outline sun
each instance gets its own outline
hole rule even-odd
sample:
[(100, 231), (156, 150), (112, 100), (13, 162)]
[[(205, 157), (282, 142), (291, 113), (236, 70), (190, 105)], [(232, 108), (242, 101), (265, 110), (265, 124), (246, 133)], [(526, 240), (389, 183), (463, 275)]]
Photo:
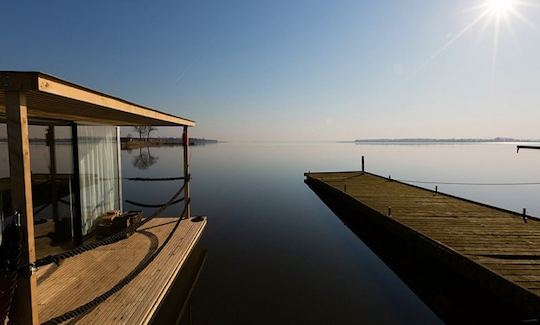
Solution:
[(486, 9), (486, 10), (490, 15), (499, 16), (505, 16), (514, 10), (516, 5), (516, 1), (514, 0), (486, 0), (484, 5)]
[(457, 33), (449, 40), (437, 51), (431, 56), (431, 60), (441, 54), (455, 42), (476, 26), (484, 22), (484, 27), (482, 31), (486, 30), (488, 26), (492, 26), (493, 30), (493, 52), (492, 59), (494, 67), (498, 52), (498, 45), (502, 27), (506, 27), (510, 34), (515, 38), (512, 21), (516, 19), (532, 28), (534, 31), (538, 31), (536, 24), (528, 19), (522, 12), (526, 9), (540, 8), (539, 0), (478, 0), (478, 4), (463, 11), (467, 12), (471, 11), (478, 12), (477, 16), (465, 26), (462, 30)]

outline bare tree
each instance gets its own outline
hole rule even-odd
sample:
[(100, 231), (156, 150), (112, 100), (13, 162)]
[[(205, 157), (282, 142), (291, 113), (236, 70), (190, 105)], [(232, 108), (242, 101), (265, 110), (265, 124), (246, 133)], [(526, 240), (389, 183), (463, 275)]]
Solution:
[(138, 126), (134, 126), (133, 128), (139, 135), (139, 140), (142, 140), (144, 134), (145, 136), (147, 133), (148, 126), (140, 125)]
[(151, 132), (159, 130), (158, 129), (158, 128), (154, 126), (147, 126), (146, 135), (147, 133), (147, 141), (149, 141), (150, 136)]
[(142, 141), (144, 135), (145, 138), (148, 143), (151, 133), (158, 130), (157, 127), (156, 127), (149, 125), (141, 125), (139, 126), (134, 126), (133, 128), (139, 135), (139, 140)]

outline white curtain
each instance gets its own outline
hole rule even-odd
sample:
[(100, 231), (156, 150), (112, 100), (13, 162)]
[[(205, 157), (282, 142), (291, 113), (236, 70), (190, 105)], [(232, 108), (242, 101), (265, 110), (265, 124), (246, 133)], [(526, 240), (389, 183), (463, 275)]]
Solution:
[(78, 125), (78, 136), (80, 187), (82, 223), (82, 231), (83, 235), (87, 234), (96, 226), (98, 217), (109, 210), (119, 209), (120, 205), (119, 198), (118, 147), (117, 131), (115, 126), (84, 126)]

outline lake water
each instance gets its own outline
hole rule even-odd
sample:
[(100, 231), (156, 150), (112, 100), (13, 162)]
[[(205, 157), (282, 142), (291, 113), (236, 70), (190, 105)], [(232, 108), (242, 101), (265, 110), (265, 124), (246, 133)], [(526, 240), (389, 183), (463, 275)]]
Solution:
[[(496, 143), (480, 144), (383, 145), (379, 144), (359, 145), (348, 143), (221, 143), (191, 148), (192, 199), (193, 215), (208, 215), (209, 224), (201, 242), (208, 250), (208, 258), (192, 298), (193, 323), (198, 324), (316, 324), (351, 323), (382, 324), (441, 323), (435, 314), (355, 235), (350, 231), (304, 183), (303, 172), (359, 170), (362, 154), (366, 160), (366, 170), (396, 179), (443, 182), (494, 183), (540, 182), (540, 151), (523, 151), (516, 155), (515, 144)], [(439, 185), (439, 191), (518, 211), (525, 207), (534, 215), (540, 215), (540, 185), (515, 186)], [(124, 151), (122, 155), (123, 176), (165, 177), (182, 175), (182, 147)], [(123, 181), (124, 199), (153, 204), (166, 201), (178, 188), (179, 182), (144, 183)], [(168, 209), (167, 214), (179, 214), (182, 208), (180, 204)], [(140, 163), (140, 152), (153, 157), (145, 164)], [(136, 208), (126, 203), (125, 209)]]

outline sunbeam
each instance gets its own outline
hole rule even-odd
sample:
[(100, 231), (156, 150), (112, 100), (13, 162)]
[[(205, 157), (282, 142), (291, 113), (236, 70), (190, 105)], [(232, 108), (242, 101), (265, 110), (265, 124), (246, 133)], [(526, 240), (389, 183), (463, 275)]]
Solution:
[(526, 7), (533, 7), (540, 8), (540, 2), (532, 0), (528, 1), (524, 0), (484, 0), (483, 2), (465, 10), (462, 12), (468, 12), (472, 11), (479, 12), (478, 15), (453, 37), (448, 41), (430, 57), (430, 61), (436, 58), (450, 47), (458, 40), (464, 36), (467, 32), (477, 25), (483, 22), (481, 30), (482, 35), (491, 25), (493, 29), (493, 40), (492, 69), (494, 71), (498, 55), (498, 49), (500, 41), (501, 30), (503, 25), (509, 29), (512, 36), (515, 38), (513, 30), (511, 26), (511, 20), (516, 19), (538, 32), (538, 27), (519, 10)]

